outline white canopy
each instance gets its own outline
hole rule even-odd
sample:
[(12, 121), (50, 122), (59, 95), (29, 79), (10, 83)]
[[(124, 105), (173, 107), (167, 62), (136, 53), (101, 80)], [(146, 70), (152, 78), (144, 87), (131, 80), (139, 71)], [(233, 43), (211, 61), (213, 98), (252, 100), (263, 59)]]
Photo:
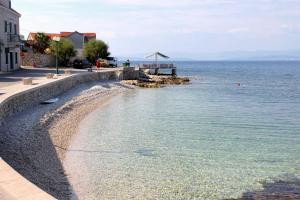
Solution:
[(165, 59), (169, 59), (169, 57), (159, 52), (156, 52), (147, 56), (146, 57), (146, 58), (150, 58), (154, 57), (155, 58), (156, 66), (158, 66), (158, 57), (164, 58)]
[(169, 57), (159, 52), (155, 52), (155, 53), (149, 55), (145, 58), (157, 57), (161, 57), (166, 59), (170, 58)]

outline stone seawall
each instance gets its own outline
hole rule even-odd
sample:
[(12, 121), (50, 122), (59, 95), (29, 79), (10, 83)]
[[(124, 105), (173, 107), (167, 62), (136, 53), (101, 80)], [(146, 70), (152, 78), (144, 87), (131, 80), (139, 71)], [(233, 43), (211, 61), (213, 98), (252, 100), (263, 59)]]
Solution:
[(124, 80), (138, 80), (139, 78), (139, 70), (138, 70), (134, 67), (124, 67), (123, 72), (123, 76)]
[(95, 81), (116, 80), (123, 80), (123, 70), (119, 70), (100, 72), (89, 72), (78, 74), (43, 85), (25, 91), (9, 97), (0, 103), (0, 125), (4, 118), (20, 112), (41, 102), (47, 100), (63, 93), (69, 90), (75, 86), (82, 83)]

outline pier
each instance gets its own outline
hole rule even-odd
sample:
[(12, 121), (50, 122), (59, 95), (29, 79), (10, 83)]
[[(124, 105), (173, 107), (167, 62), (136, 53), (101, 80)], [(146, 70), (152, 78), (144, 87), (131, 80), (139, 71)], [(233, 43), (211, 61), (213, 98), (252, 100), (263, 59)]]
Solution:
[(146, 70), (151, 71), (149, 70), (154, 70), (154, 75), (160, 75), (159, 72), (161, 70), (171, 70), (171, 73), (169, 74), (162, 74), (165, 75), (177, 76), (177, 69), (175, 65), (173, 64), (142, 64), (140, 65), (139, 66), (139, 71), (141, 71), (145, 72)]
[[(154, 52), (156, 53), (151, 54), (145, 57), (148, 58), (154, 58), (155, 63), (153, 64), (143, 64), (139, 65), (139, 71), (141, 72), (145, 72), (151, 74), (151, 70), (155, 70), (154, 71), (153, 75), (170, 75), (174, 77), (178, 76), (177, 75), (177, 70), (174, 64), (173, 63), (169, 64), (161, 64), (158, 62), (158, 58), (169, 59), (169, 57), (159, 52)], [(167, 69), (171, 70), (171, 73), (169, 74), (159, 74), (159, 70), (169, 70)]]
[(124, 75), (123, 77), (127, 84), (135, 85), (140, 87), (149, 88), (158, 88), (164, 85), (169, 85), (174, 84), (178, 85), (182, 84), (186, 84), (190, 81), (188, 77), (177, 77), (177, 67), (172, 63), (160, 63), (158, 60), (159, 57), (166, 59), (169, 59), (169, 57), (159, 52), (155, 52), (155, 53), (148, 56), (145, 58), (155, 58), (154, 63), (140, 64), (136, 67), (124, 67)]

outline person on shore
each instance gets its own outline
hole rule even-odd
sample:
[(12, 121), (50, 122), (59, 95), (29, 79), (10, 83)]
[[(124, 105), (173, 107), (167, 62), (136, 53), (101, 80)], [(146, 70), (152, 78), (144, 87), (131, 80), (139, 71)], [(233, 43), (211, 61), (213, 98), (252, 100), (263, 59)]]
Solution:
[(130, 67), (130, 61), (131, 60), (127, 59), (126, 64), (127, 67)]
[(101, 63), (100, 59), (97, 59), (96, 63), (97, 71), (100, 69), (101, 65)]

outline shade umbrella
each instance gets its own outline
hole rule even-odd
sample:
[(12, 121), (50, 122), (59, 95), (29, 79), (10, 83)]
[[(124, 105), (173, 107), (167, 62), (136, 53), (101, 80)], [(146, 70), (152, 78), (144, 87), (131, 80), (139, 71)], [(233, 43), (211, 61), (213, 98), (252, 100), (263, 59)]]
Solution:
[(154, 52), (156, 53), (151, 54), (145, 57), (148, 58), (153, 58), (154, 57), (155, 58), (156, 66), (157, 68), (158, 66), (158, 58), (160, 57), (165, 59), (169, 59), (169, 57), (159, 52)]

